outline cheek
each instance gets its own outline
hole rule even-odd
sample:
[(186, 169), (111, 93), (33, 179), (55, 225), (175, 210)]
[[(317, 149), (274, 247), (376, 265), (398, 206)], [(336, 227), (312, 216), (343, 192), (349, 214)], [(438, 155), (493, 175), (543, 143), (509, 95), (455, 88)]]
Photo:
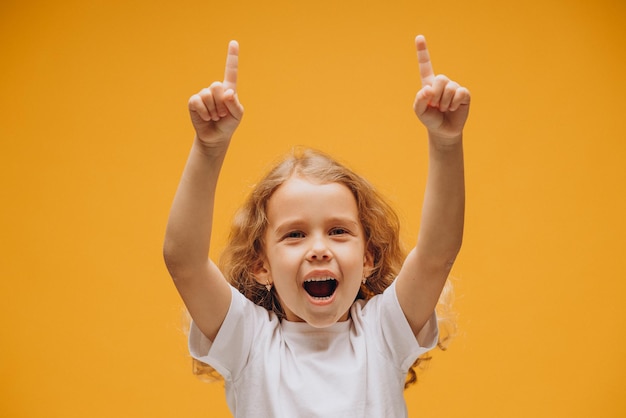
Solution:
[(343, 248), (335, 253), (338, 260), (340, 260), (344, 267), (348, 268), (352, 270), (356, 269), (360, 271), (364, 268), (365, 260), (365, 254), (363, 249), (359, 246), (353, 246), (349, 248)]
[(292, 269), (299, 265), (303, 257), (302, 251), (296, 247), (285, 247), (275, 248), (271, 251), (267, 253), (267, 256), (269, 264), (274, 271), (289, 269)]

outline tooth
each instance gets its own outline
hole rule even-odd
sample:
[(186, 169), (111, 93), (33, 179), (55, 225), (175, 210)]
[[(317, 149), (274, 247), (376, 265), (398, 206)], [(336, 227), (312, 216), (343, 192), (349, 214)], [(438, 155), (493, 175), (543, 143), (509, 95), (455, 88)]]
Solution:
[(335, 280), (334, 278), (330, 277), (313, 277), (315, 278), (310, 278), (304, 281), (307, 282), (320, 281), (324, 281)]

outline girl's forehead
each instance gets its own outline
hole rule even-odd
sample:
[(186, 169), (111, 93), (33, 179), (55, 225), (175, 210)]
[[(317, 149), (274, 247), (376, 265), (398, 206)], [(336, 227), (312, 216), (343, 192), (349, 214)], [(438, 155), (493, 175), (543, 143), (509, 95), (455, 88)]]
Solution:
[(296, 174), (294, 174), (282, 183), (274, 192), (270, 198), (270, 201), (275, 195), (296, 196), (308, 193), (313, 193), (313, 195), (336, 194), (348, 194), (352, 197), (352, 193), (348, 187), (343, 183), (332, 181), (323, 181), (317, 178), (313, 178)]
[(351, 191), (346, 185), (336, 182), (322, 182), (298, 176), (292, 176), (278, 187), (269, 199), (267, 206), (268, 216), (272, 217), (286, 212), (299, 213), (310, 213), (314, 211), (340, 210), (343, 212), (349, 212), (358, 213), (356, 200)]

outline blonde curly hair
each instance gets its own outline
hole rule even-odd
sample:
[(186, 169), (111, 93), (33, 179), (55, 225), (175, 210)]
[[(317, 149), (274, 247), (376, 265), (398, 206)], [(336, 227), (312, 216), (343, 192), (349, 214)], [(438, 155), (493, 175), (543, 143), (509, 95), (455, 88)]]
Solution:
[[(373, 257), (373, 268), (357, 295), (357, 299), (368, 300), (375, 295), (380, 294), (393, 282), (407, 254), (400, 241), (400, 223), (397, 214), (369, 182), (326, 154), (307, 148), (295, 148), (260, 180), (234, 217), (227, 245), (222, 254), (219, 265), (228, 282), (254, 303), (274, 312), (281, 319), (286, 317), (274, 289), (269, 291), (255, 279), (254, 273), (262, 263), (264, 248), (263, 237), (268, 223), (266, 209), (266, 204), (278, 187), (294, 175), (324, 183), (339, 183), (347, 186), (355, 197), (360, 218), (366, 238), (366, 247)], [(213, 368), (206, 363), (193, 359), (193, 374), (211, 381), (221, 378)], [(439, 321), (445, 320), (447, 324), (445, 336), (438, 341), (438, 347), (445, 350), (454, 325), (447, 309), (438, 308)], [(425, 362), (431, 359), (430, 354), (423, 354), (411, 367), (408, 372), (405, 389), (417, 381), (416, 369), (423, 368)], [(441, 296), (452, 295), (449, 281)]]

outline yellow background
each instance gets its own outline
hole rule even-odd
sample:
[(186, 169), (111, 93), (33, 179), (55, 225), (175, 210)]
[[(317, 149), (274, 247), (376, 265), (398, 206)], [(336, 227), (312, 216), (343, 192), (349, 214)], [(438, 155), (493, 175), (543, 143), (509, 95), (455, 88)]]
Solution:
[(468, 203), (466, 237), (455, 271), (460, 333), (447, 353), (437, 353), (418, 385), (406, 392), (411, 417), (625, 417), (626, 331), (625, 193), (626, 7), (622, 0), (576, 1), (314, 1), (3, 1), (0, 5), (0, 268), (0, 417), (227, 417), (222, 385), (207, 385), (192, 377), (181, 322), (181, 304), (162, 262), (161, 247), (168, 210), (193, 137), (186, 109), (187, 97), (215, 79), (221, 79), (228, 39), (238, 39), (241, 45), (239, 94), (247, 112), (229, 154), (220, 184), (214, 257), (224, 241), (230, 217), (250, 186), (273, 159), (298, 143), (328, 151), (369, 178), (394, 202), (406, 224), (404, 239), (411, 242), (416, 235), (426, 168), (425, 132), (412, 113), (412, 100), (420, 84), (412, 39), (420, 32), (427, 36), (435, 69), (469, 86), (474, 98), (466, 135)]

